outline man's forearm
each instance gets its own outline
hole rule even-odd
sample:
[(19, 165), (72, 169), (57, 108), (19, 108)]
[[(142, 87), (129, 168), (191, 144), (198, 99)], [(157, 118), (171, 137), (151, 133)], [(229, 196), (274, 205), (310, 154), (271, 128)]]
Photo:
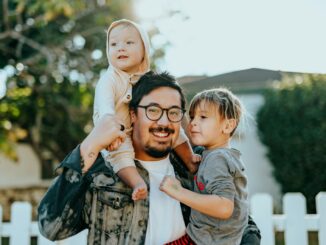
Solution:
[(97, 158), (98, 154), (99, 154), (99, 150), (93, 147), (93, 146), (88, 143), (87, 138), (82, 142), (82, 143), (80, 147), (81, 163), (82, 174), (86, 173), (89, 169), (94, 163)]
[(120, 139), (120, 142), (124, 141), (126, 135), (124, 131), (123, 132), (121, 126), (116, 120), (116, 119), (110, 116), (105, 116), (99, 120), (97, 124), (86, 138), (82, 141), (80, 148), (80, 153), (82, 161), (81, 161), (83, 166), (81, 171), (84, 173), (88, 171), (94, 163), (100, 151), (107, 148), (115, 139)]

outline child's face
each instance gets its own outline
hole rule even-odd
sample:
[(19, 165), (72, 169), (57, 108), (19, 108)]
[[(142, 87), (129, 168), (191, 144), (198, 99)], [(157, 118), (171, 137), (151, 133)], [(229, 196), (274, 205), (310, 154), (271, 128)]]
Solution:
[(118, 25), (111, 30), (109, 37), (109, 56), (111, 64), (115, 67), (130, 74), (135, 73), (138, 71), (144, 57), (144, 49), (143, 42), (139, 33), (137, 29), (132, 26)]
[(188, 128), (189, 133), (192, 143), (196, 145), (203, 146), (208, 149), (211, 149), (219, 147), (226, 147), (229, 139), (230, 135), (223, 133), (226, 126), (226, 120), (220, 116), (216, 107), (202, 101), (190, 117), (190, 122)]

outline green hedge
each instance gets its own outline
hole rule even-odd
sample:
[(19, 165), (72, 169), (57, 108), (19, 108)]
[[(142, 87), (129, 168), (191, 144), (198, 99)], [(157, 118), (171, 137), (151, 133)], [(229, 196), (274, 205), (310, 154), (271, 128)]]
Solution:
[(260, 137), (262, 141), (268, 148), (268, 156), (274, 167), (274, 176), (281, 186), (283, 193), (290, 192), (302, 192), (306, 197), (308, 201), (308, 210), (311, 212), (315, 211), (315, 197), (318, 192), (322, 191), (326, 191), (326, 91), (326, 75), (311, 75), (300, 77), (290, 77), (284, 78), (277, 88), (266, 92), (265, 97), (265, 104), (258, 113), (257, 119)]

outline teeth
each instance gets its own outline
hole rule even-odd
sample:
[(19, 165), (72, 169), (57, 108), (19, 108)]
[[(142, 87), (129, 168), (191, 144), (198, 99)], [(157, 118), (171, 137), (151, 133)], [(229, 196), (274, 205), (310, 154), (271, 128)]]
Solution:
[(155, 136), (162, 137), (167, 137), (168, 135), (168, 133), (155, 132), (153, 133)]

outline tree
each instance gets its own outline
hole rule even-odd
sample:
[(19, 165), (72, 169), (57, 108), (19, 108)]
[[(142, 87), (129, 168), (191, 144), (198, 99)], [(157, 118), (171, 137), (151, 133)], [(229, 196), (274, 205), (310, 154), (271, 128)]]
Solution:
[(18, 159), (15, 150), (15, 142), (22, 141), (30, 143), (41, 160), (44, 178), (52, 176), (52, 162), (63, 158), (90, 130), (92, 126), (91, 120), (94, 84), (97, 80), (101, 70), (107, 66), (105, 51), (106, 35), (105, 30), (114, 19), (132, 17), (131, 0), (50, 0), (46, 1), (40, 0), (3, 0), (0, 9), (0, 51), (1, 55), (0, 64), (8, 75), (7, 84), (7, 92), (0, 105), (0, 150), (13, 159)]
[(326, 161), (326, 75), (310, 75), (306, 76), (288, 77), (283, 80), (279, 88), (267, 92), (265, 98), (265, 104), (259, 111), (257, 120), (261, 139), (268, 149), (268, 156), (274, 167), (274, 175), (276, 179), (281, 185), (283, 193), (290, 192), (301, 192), (307, 197), (309, 210), (314, 211), (315, 197), (318, 192), (326, 190), (326, 171), (324, 171), (324, 165)]

